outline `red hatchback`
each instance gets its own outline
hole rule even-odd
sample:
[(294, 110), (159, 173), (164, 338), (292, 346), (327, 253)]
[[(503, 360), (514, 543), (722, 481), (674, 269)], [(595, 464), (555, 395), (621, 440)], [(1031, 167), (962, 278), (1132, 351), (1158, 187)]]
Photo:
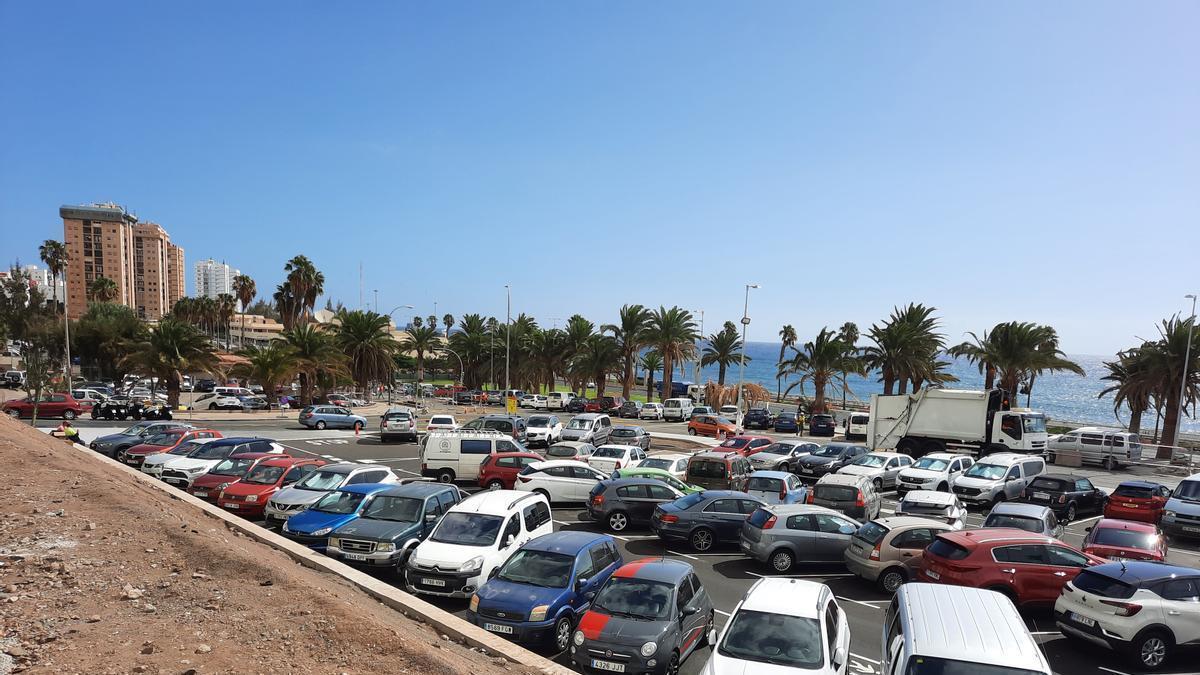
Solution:
[(207, 472), (194, 479), (187, 491), (193, 496), (202, 499), (210, 503), (216, 504), (219, 492), (229, 485), (243, 477), (252, 468), (259, 462), (268, 459), (280, 457), (279, 453), (248, 452), (233, 455), (219, 463)]
[(1165, 561), (1168, 546), (1167, 541), (1156, 524), (1106, 518), (1089, 527), (1081, 549), (1086, 553), (1116, 561), (1132, 560)]
[(219, 492), (216, 505), (248, 518), (257, 519), (262, 518), (266, 503), (279, 489), (292, 485), (326, 463), (325, 461), (309, 458), (275, 457), (257, 462), (240, 480), (230, 484)]
[(172, 429), (163, 433), (149, 437), (142, 443), (118, 452), (117, 460), (133, 467), (140, 467), (147, 456), (171, 451), (184, 442), (196, 439), (222, 438), (221, 433), (214, 430), (204, 429)]
[(774, 440), (765, 436), (743, 434), (727, 438), (719, 447), (722, 451), (729, 452), (734, 452), (743, 456), (749, 456), (761, 451), (774, 442)]
[[(76, 419), (81, 413), (83, 409), (79, 402), (69, 393), (58, 392), (45, 394), (37, 405), (39, 418), (61, 417), (66, 420)], [(32, 418), (34, 406), (34, 397), (28, 397), (24, 399), (7, 401), (0, 405), (0, 411), (14, 418)]]
[(1166, 486), (1150, 481), (1127, 481), (1120, 484), (1110, 495), (1103, 512), (1104, 517), (1151, 523), (1158, 523), (1171, 492)]
[(1066, 583), (1074, 579), (1082, 569), (1107, 562), (1100, 558), (1080, 551), (1058, 540), (1011, 528), (984, 529), (942, 533), (925, 549), (917, 576), (917, 581), (965, 586), (997, 591), (1007, 596), (1018, 606), (1052, 606)]
[(478, 486), (492, 489), (513, 489), (518, 473), (531, 463), (545, 461), (545, 457), (532, 452), (503, 452), (490, 455), (486, 457), (480, 466)]

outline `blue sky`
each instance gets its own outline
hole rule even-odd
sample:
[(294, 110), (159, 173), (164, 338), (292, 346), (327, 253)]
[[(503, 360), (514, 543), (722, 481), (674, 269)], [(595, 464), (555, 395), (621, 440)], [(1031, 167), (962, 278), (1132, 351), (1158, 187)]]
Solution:
[(242, 268), (268, 296), (288, 257), (304, 252), (324, 271), (330, 296), (356, 305), (361, 261), (368, 302), (378, 288), (381, 309), (410, 302), (420, 314), (476, 311), (504, 317), (504, 283), (513, 284), (513, 306), (550, 324), (575, 312), (610, 322), (623, 301), (706, 309), (706, 330), (741, 315), (744, 283), (763, 284), (751, 297), (751, 340), (774, 340), (781, 324), (792, 323), (804, 338), (851, 319), (865, 329), (897, 305), (917, 300), (940, 308), (950, 339), (1014, 318), (1055, 325), (1068, 352), (1105, 354), (1154, 334), (1157, 320), (1184, 308), (1183, 294), (1200, 290), (1196, 266), (1200, 229), (1200, 4), (1184, 2), (830, 3), (550, 3), (40, 3), (3, 0), (0, 4), (0, 262), (33, 262), (39, 241), (62, 235), (59, 204), (114, 200), (165, 226), (191, 262), (212, 256)]

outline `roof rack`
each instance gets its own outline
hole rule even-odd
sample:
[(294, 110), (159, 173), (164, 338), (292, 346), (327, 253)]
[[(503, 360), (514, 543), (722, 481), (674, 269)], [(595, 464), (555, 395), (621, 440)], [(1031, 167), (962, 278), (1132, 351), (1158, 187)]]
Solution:
[(508, 504), (507, 508), (512, 509), (520, 502), (530, 498), (537, 497), (539, 493), (529, 492), (518, 497), (513, 500)]

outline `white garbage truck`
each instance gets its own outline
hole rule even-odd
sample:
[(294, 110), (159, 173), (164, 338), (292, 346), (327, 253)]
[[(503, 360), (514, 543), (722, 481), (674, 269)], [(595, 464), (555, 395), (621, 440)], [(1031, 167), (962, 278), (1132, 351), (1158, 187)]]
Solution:
[(936, 451), (973, 449), (981, 456), (1000, 451), (1042, 455), (1046, 451), (1047, 439), (1045, 414), (1028, 409), (1009, 407), (1007, 394), (999, 389), (986, 391), (928, 388), (912, 394), (886, 395), (874, 394), (871, 398), (870, 420), (867, 426), (866, 443), (872, 450), (893, 449), (912, 456), (919, 456)]

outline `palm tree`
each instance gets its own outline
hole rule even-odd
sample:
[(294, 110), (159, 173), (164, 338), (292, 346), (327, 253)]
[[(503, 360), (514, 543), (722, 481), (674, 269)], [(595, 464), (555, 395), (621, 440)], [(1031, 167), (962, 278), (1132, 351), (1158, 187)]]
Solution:
[(634, 381), (634, 368), (638, 353), (645, 346), (646, 328), (651, 312), (639, 304), (625, 304), (620, 308), (618, 324), (605, 324), (600, 330), (610, 332), (617, 341), (621, 352), (622, 364), (622, 395), (626, 400), (630, 398)]
[(400, 348), (406, 352), (416, 352), (416, 371), (418, 384), (424, 380), (424, 365), (425, 355), (435, 353), (440, 346), (437, 325), (435, 324), (416, 327), (409, 331), (406, 338), (401, 341)]
[[(1158, 358), (1154, 373), (1165, 389), (1165, 412), (1159, 453), (1169, 458), (1173, 451), (1170, 446), (1176, 445), (1177, 434), (1180, 421), (1181, 403), (1179, 383), (1185, 382), (1182, 403), (1194, 406), (1200, 391), (1200, 334), (1193, 331), (1194, 316), (1184, 320), (1177, 316), (1162, 321), (1159, 340), (1156, 347)], [(1189, 336), (1193, 339), (1189, 351), (1188, 340)], [(1190, 350), (1189, 358), (1185, 359)]]
[(210, 371), (219, 364), (214, 348), (207, 338), (192, 325), (168, 316), (160, 320), (158, 324), (150, 328), (147, 338), (130, 346), (123, 360), (123, 366), (134, 372), (158, 377), (160, 381), (165, 382), (169, 406), (178, 407), (182, 375), (189, 372)]
[(488, 328), (489, 324), (480, 314), (466, 314), (459, 322), (459, 329), (447, 338), (450, 346), (463, 361), (463, 384), (471, 389), (479, 388), (486, 380), (487, 369), (492, 355), (493, 335)]
[(1011, 401), (1015, 401), (1020, 386), (1023, 382), (1031, 390), (1034, 379), (1040, 374), (1047, 372), (1068, 371), (1083, 375), (1082, 367), (1066, 358), (1058, 347), (1058, 337), (1054, 328), (1029, 322), (1018, 322), (1012, 321), (995, 325), (990, 332), (985, 331), (982, 337), (968, 332), (974, 342), (965, 342), (946, 350), (952, 356), (963, 357), (980, 368), (980, 372), (985, 373), (985, 387), (990, 389), (994, 379), (998, 379), (999, 387), (1008, 393)]
[(54, 307), (58, 312), (57, 285), (57, 280), (65, 271), (69, 258), (65, 243), (55, 240), (47, 239), (39, 247), (39, 257), (46, 265), (51, 275), (51, 281), (52, 299)]
[[(846, 347), (846, 357), (844, 361), (845, 369), (841, 371), (842, 410), (846, 410), (846, 399), (848, 391), (847, 376), (850, 372), (861, 374), (866, 372), (856, 344), (861, 334), (855, 322), (846, 322), (838, 329), (838, 338)], [(913, 391), (917, 389), (916, 384)]]
[(646, 375), (645, 379), (647, 390), (647, 402), (653, 402), (654, 382), (654, 373), (662, 368), (662, 359), (657, 351), (651, 350), (641, 357), (641, 365), (646, 371)]
[(303, 404), (308, 405), (313, 402), (312, 390), (315, 383), (322, 376), (336, 377), (345, 373), (345, 356), (335, 344), (331, 334), (314, 324), (311, 323), (297, 326), (283, 333), (283, 338), (292, 349), (297, 359), (297, 371), (300, 382), (300, 397)]
[(216, 325), (218, 328), (218, 336), (220, 328), (224, 328), (226, 339), (226, 349), (230, 349), (231, 337), (231, 328), (232, 318), (236, 308), (236, 299), (232, 294), (224, 293), (220, 293), (216, 300), (215, 311)]
[(944, 337), (936, 332), (940, 322), (933, 315), (935, 308), (911, 303), (903, 309), (894, 308), (890, 318), (881, 326), (873, 324), (867, 336), (876, 344), (863, 350), (866, 366), (880, 371), (885, 395), (891, 395), (897, 383), (901, 394), (906, 393), (909, 382), (916, 376), (927, 371), (931, 360), (943, 347)]
[(240, 338), (239, 343), (244, 349), (245, 345), (245, 318), (247, 311), (257, 292), (255, 281), (247, 275), (243, 274), (239, 274), (233, 280), (232, 287), (234, 294), (241, 306), (241, 317)]
[(696, 339), (698, 335), (692, 314), (688, 311), (675, 306), (669, 309), (662, 306), (657, 310), (652, 311), (647, 328), (647, 344), (653, 346), (663, 360), (662, 399), (672, 397), (672, 379), (674, 364), (694, 356)]
[[(568, 318), (564, 332), (564, 360), (568, 361), (583, 350), (588, 339), (593, 335), (595, 328), (594, 324), (581, 315), (575, 314)], [(581, 379), (573, 378), (571, 382), (571, 389), (583, 395), (586, 387), (587, 377)]]
[[(716, 363), (719, 367), (718, 374), (718, 384), (724, 386), (727, 367), (741, 363), (743, 355), (743, 344), (734, 325), (730, 322), (726, 322), (726, 324), (720, 332), (710, 335), (702, 352), (701, 361), (701, 366), (708, 366)], [(745, 357), (746, 362), (750, 361), (750, 357)]]
[(94, 279), (89, 286), (89, 294), (94, 301), (105, 303), (112, 302), (118, 296), (118, 288), (115, 282), (111, 279), (105, 276), (101, 276)]
[(1131, 433), (1140, 434), (1143, 413), (1150, 409), (1154, 399), (1162, 393), (1160, 385), (1153, 376), (1149, 356), (1155, 347), (1152, 343), (1145, 343), (1142, 347), (1134, 348), (1118, 353), (1116, 361), (1103, 363), (1108, 373), (1100, 379), (1114, 383), (1098, 393), (1098, 398), (1103, 398), (1110, 393), (1114, 395), (1113, 409), (1114, 415), (1120, 418), (1119, 411), (1122, 405), (1127, 405), (1130, 413), (1128, 429)]
[(417, 328), (421, 327), (424, 323), (424, 319), (420, 316), (414, 316), (411, 322), (412, 326)]
[(292, 377), (301, 371), (302, 365), (295, 349), (285, 341), (273, 340), (261, 347), (255, 346), (243, 349), (238, 354), (247, 360), (234, 366), (231, 372), (237, 376), (252, 380), (260, 384), (269, 403), (273, 404), (277, 402), (277, 391), (280, 386), (291, 381)]
[(309, 321), (317, 299), (323, 292), (324, 276), (305, 255), (297, 255), (286, 263), (284, 269), (287, 274), (285, 281), (278, 286), (274, 298), (285, 329), (289, 329), (299, 323), (305, 323)]
[(453, 327), (455, 323), (455, 318), (451, 313), (447, 313), (442, 317), (442, 321), (445, 327), (445, 336), (449, 339), (450, 331)]
[(391, 322), (389, 317), (366, 310), (342, 311), (339, 316), (340, 322), (334, 335), (334, 342), (347, 357), (350, 374), (359, 390), (369, 399), (369, 386), (372, 381), (390, 381), (395, 365), (393, 356), (402, 349), (390, 332)]
[(621, 348), (616, 339), (609, 336), (594, 333), (584, 344), (582, 349), (573, 356), (568, 365), (568, 372), (577, 378), (585, 380), (591, 378), (596, 384), (596, 398), (603, 398), (609, 373), (617, 371), (621, 361)]
[(793, 387), (811, 381), (814, 389), (814, 398), (811, 408), (813, 412), (826, 412), (826, 388), (834, 384), (837, 374), (855, 366), (849, 365), (846, 344), (839, 340), (837, 333), (823, 327), (814, 340), (804, 344), (802, 349), (791, 348), (795, 355), (780, 368), (780, 375), (799, 375), (798, 381), (789, 386), (785, 393), (789, 393)]
[[(781, 345), (777, 362), (777, 368), (781, 366), (784, 362), (785, 353), (786, 349), (795, 345), (798, 339), (796, 331), (794, 327), (790, 325), (784, 325), (779, 333), (781, 340)], [(777, 375), (777, 402), (782, 401), (781, 377)]]

